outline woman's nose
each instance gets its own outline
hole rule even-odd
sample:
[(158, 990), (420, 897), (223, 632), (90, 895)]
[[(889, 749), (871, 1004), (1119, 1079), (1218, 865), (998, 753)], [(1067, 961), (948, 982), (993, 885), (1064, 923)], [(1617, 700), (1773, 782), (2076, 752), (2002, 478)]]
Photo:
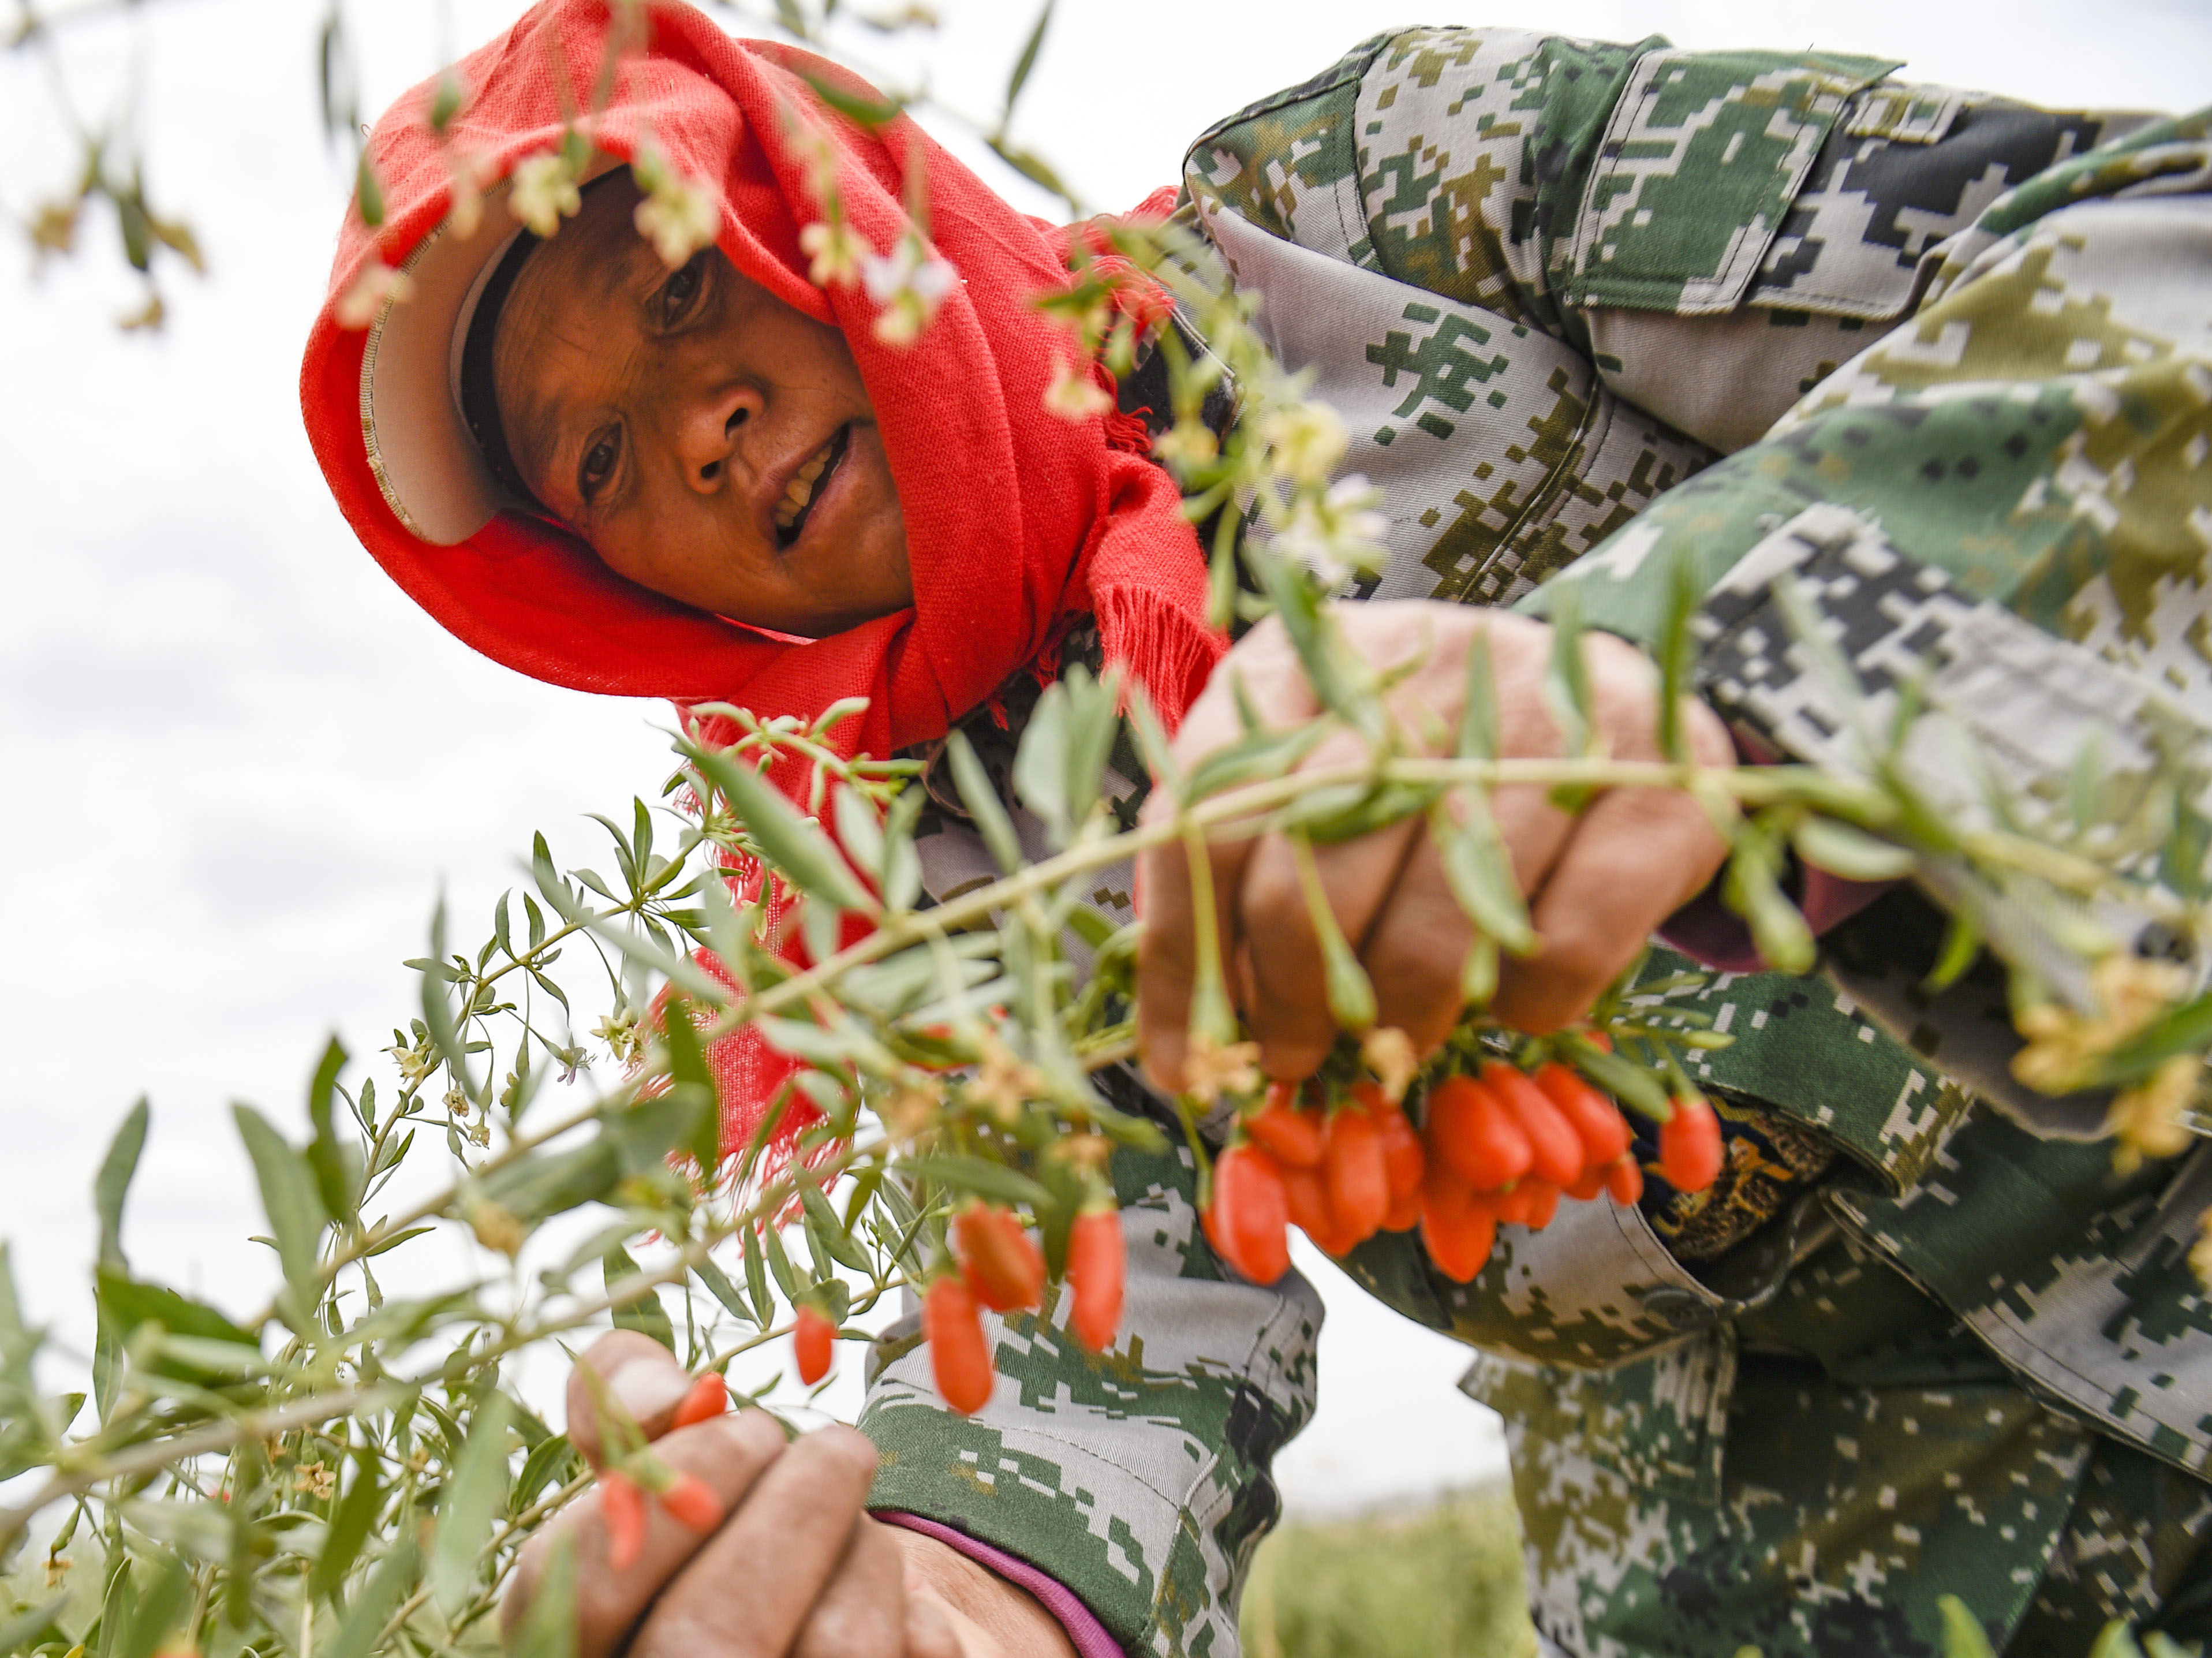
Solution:
[(725, 387), (696, 397), (681, 418), (677, 435), (678, 457), (689, 486), (704, 495), (720, 489), (728, 464), (740, 445), (742, 429), (759, 413), (763, 403), (760, 393), (750, 386)]

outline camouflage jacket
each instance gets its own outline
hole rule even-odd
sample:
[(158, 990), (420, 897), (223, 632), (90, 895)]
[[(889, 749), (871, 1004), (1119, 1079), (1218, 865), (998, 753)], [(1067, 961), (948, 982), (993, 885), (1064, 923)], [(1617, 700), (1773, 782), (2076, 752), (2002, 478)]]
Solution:
[[(1389, 563), (1371, 592), (1544, 607), (1569, 566), (1588, 617), (1648, 641), (1676, 557), (1692, 557), (1708, 593), (1700, 683), (1746, 733), (1779, 752), (1850, 764), (1776, 621), (1766, 582), (1788, 568), (1829, 612), (1877, 692), (1929, 661), (1940, 704), (2032, 792), (2096, 726), (2124, 766), (2212, 725), (2206, 558), (2212, 544), (2211, 151), (2205, 122), (2051, 112), (1890, 79), (1894, 64), (1814, 54), (1692, 54), (1494, 31), (1417, 31), (1383, 38), (1202, 135), (1185, 163), (1188, 207), (1291, 366), (1309, 367), (1354, 435), (1349, 465), (1388, 489)], [(1539, 1625), (1577, 1654), (1938, 1652), (1937, 1594), (1962, 1596), (2000, 1649), (2081, 1653), (2105, 1618), (2159, 1619), (2185, 1637), (2212, 1625), (2212, 1313), (2181, 1257), (2212, 1194), (2212, 1150), (2117, 1177), (2093, 1130), (2101, 1102), (2035, 1102), (2007, 1086), (2002, 994), (1972, 976), (1943, 999), (1915, 1001), (1934, 911), (1899, 891), (1831, 934), (1826, 978), (1720, 975), (1667, 987), (1679, 958), (1654, 962), (1655, 999), (1692, 1000), (1739, 1040), (1704, 1061), (1730, 1131), (1723, 1181), (1695, 1199), (1654, 1185), (1641, 1210), (1576, 1205), (1541, 1234), (1510, 1227), (1474, 1285), (1452, 1284), (1401, 1234), (1371, 1240), (1346, 1266), (1374, 1294), (1481, 1350), (1465, 1386), (1507, 1416)], [(1117, 1351), (1091, 1361), (1045, 1315), (996, 1325), (999, 1397), (968, 1421), (939, 1406), (909, 1332), (884, 1341), (862, 1424), (884, 1454), (875, 1504), (927, 1515), (1035, 1563), (1074, 1590), (1130, 1650), (1232, 1654), (1241, 1574), (1278, 1508), (1268, 1461), (1311, 1412), (1319, 1300), (1299, 1278), (1256, 1288), (1222, 1266), (1199, 1235), (1187, 1154), (1116, 1159), (1132, 1250), (1128, 1319)], [(950, 812), (924, 847), (935, 892), (987, 872), (981, 851)], [(1125, 878), (1093, 895), (1104, 920), (1128, 919)]]

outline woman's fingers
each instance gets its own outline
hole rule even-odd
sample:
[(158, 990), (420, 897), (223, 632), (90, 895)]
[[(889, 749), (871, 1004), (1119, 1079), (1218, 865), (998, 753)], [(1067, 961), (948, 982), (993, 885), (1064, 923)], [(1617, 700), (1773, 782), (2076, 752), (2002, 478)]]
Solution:
[[(702, 1548), (708, 1539), (677, 1521), (659, 1503), (647, 1499), (644, 1542), (635, 1563), (619, 1573), (609, 1563), (609, 1540), (598, 1491), (580, 1500), (526, 1546), (501, 1610), (502, 1625), (512, 1630), (523, 1615), (542, 1578), (548, 1554), (557, 1537), (573, 1538), (577, 1552), (577, 1658), (601, 1658), (617, 1650), (654, 1598)], [(667, 1434), (655, 1445), (655, 1454), (672, 1469), (692, 1473), (707, 1482), (727, 1509), (737, 1509), (786, 1450), (782, 1430), (765, 1412), (749, 1409)]]
[(852, 1430), (832, 1425), (790, 1445), (757, 1482), (743, 1503), (661, 1595), (630, 1644), (634, 1658), (784, 1658), (842, 1561), (876, 1470), (874, 1446)]
[[(568, 1432), (571, 1443), (596, 1467), (601, 1462), (601, 1418), (605, 1412), (599, 1397), (601, 1391), (637, 1422), (648, 1439), (656, 1439), (668, 1430), (676, 1407), (696, 1382), (666, 1348), (638, 1331), (616, 1330), (599, 1338), (579, 1359), (570, 1373), (566, 1395)], [(585, 1372), (588, 1370), (597, 1380), (597, 1390)]]

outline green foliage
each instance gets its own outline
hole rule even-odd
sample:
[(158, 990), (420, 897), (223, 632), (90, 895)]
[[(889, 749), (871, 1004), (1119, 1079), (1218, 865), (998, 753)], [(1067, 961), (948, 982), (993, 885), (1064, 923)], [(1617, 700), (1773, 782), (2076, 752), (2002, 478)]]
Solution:
[(1261, 1545), (1240, 1610), (1241, 1633), (1248, 1658), (1528, 1658), (1537, 1648), (1528, 1616), (1519, 1523), (1510, 1491), (1500, 1486), (1455, 1496), (1419, 1511), (1340, 1521), (1287, 1521)]

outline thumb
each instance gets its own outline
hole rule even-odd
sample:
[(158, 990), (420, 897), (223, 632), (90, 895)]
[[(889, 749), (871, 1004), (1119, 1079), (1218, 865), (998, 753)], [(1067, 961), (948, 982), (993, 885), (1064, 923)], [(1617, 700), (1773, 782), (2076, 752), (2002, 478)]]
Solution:
[(601, 1383), (601, 1396), (616, 1403), (637, 1422), (649, 1440), (669, 1430), (676, 1407), (692, 1387), (693, 1379), (666, 1349), (641, 1333), (619, 1329), (599, 1337), (578, 1360), (568, 1379), (566, 1393), (568, 1434), (574, 1447), (597, 1467), (604, 1460), (600, 1428), (603, 1411), (584, 1372), (588, 1368)]

